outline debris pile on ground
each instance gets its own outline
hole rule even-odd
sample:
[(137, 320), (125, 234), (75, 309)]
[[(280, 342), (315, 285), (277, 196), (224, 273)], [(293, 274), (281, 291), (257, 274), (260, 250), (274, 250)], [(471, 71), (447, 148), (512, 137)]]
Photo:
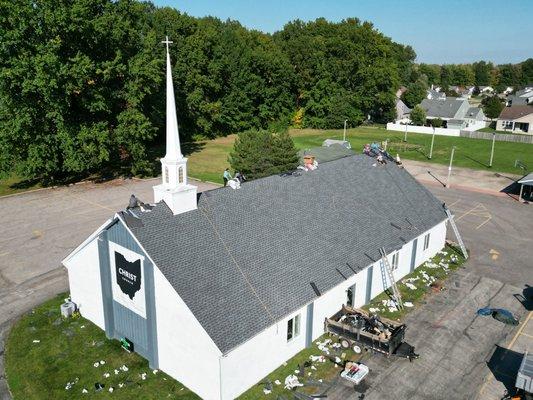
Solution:
[(303, 386), (303, 384), (299, 382), (298, 377), (294, 375), (290, 375), (286, 377), (285, 382), (285, 389), (290, 390), (299, 387)]

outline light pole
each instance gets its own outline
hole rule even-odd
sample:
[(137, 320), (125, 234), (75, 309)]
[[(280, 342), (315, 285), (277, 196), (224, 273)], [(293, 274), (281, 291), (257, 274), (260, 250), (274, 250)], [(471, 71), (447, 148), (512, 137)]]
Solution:
[(432, 137), (430, 150), (429, 159), (432, 159), (432, 155), (434, 143), (435, 133), (435, 127), (433, 127), (433, 132)]
[(491, 154), (490, 158), (489, 167), (492, 167), (495, 144), (496, 133), (493, 133), (493, 139), (492, 143)]
[(450, 186), (450, 179), (452, 168), (453, 158), (454, 156), (455, 146), (452, 147), (450, 162), (448, 170), (448, 174), (447, 178), (446, 187), (449, 188)]
[(347, 118), (344, 122), (344, 130), (343, 137), (343, 141), (346, 141), (346, 133), (347, 121), (348, 121)]
[(404, 142), (407, 142), (407, 128), (408, 124), (405, 124), (405, 129), (404, 138)]

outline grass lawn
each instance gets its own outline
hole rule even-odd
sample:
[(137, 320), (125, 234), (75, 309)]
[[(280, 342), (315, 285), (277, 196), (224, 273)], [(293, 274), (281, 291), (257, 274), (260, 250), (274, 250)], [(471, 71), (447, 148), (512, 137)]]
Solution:
[[(511, 173), (520, 175), (522, 171), (514, 166), (516, 159), (533, 169), (533, 144), (506, 142), (496, 142), (492, 169), (488, 167), (492, 142), (488, 140), (441, 136), (435, 136), (432, 160), (428, 159), (431, 140), (431, 135), (408, 133), (407, 142), (403, 142), (404, 135), (402, 132), (388, 131), (382, 126), (363, 126), (347, 130), (347, 138), (350, 142), (355, 152), (359, 153), (367, 142), (389, 140), (388, 150), (392, 154), (400, 153), (401, 158), (448, 165), (452, 146), (456, 146), (454, 161), (455, 166), (477, 169), (492, 170), (496, 172)], [(230, 135), (212, 140), (183, 144), (183, 151), (189, 159), (189, 175), (200, 180), (222, 183), (222, 174), (225, 168), (229, 167), (228, 156), (231, 150), (236, 136)], [(343, 134), (342, 129), (336, 130), (325, 130), (303, 129), (290, 132), (298, 149), (303, 149), (318, 146), (327, 138), (341, 139)], [(0, 195), (14, 193), (28, 188), (17, 188), (18, 179), (14, 177), (9, 180), (0, 180)], [(158, 149), (157, 156), (161, 156), (162, 149)]]
[[(455, 166), (496, 171), (506, 173), (521, 174), (521, 170), (514, 166), (516, 158), (533, 168), (533, 144), (528, 144), (508, 142), (497, 142), (495, 146), (495, 152), (492, 169), (488, 167), (492, 142), (488, 140), (441, 136), (435, 136), (432, 160), (428, 159), (431, 142), (431, 135), (408, 133), (407, 142), (403, 142), (404, 135), (400, 132), (388, 131), (382, 127), (366, 126), (347, 130), (347, 137), (353, 148), (358, 154), (366, 142), (389, 140), (388, 150), (392, 154), (400, 153), (401, 158), (448, 165), (452, 146), (456, 146), (454, 161)], [(227, 137), (198, 143), (196, 148), (188, 155), (190, 175), (195, 178), (217, 182), (221, 182), (221, 176), (224, 168), (229, 167), (227, 160), (228, 155), (231, 150), (235, 135), (231, 135)], [(320, 146), (325, 139), (330, 138), (342, 139), (343, 130), (321, 130), (305, 129), (303, 130), (291, 130), (291, 134), (298, 149), (302, 149)]]
[[(460, 249), (447, 245), (443, 250), (430, 260), (427, 261), (401, 280), (397, 285), (402, 297), (403, 303), (410, 302), (415, 307), (422, 302), (425, 296), (432, 291), (439, 289), (434, 289), (429, 285), (434, 282), (437, 287), (442, 287), (443, 282), (450, 273), (456, 270), (463, 265), (465, 261), (464, 257), (460, 253)], [(382, 303), (391, 298), (387, 292), (383, 292), (370, 301), (371, 302), (362, 308), (366, 310), (392, 320), (401, 320), (413, 307), (405, 307), (401, 310), (392, 310)], [(451, 260), (452, 254), (458, 258), (455, 264)], [(408, 284), (413, 285), (409, 288)]]
[(36, 182), (24, 181), (22, 178), (16, 175), (13, 175), (5, 179), (0, 179), (0, 196), (2, 196), (39, 188), (42, 187)]
[[(286, 399), (292, 399), (292, 391), (285, 389), (284, 386), (285, 378), (290, 375), (296, 375), (295, 370), (301, 371), (301, 367), (306, 362), (310, 362), (310, 356), (316, 356), (325, 355), (318, 348), (317, 343), (328, 339), (328, 335), (324, 335), (313, 343), (311, 347), (305, 349), (300, 352), (247, 391), (237, 398), (239, 400), (276, 399), (278, 395), (284, 395)], [(324, 362), (311, 362), (316, 369), (309, 367), (305, 368), (303, 372), (304, 376), (299, 377), (299, 382), (305, 384), (309, 381), (317, 381), (321, 380), (325, 383), (330, 382), (334, 379), (342, 372), (342, 368), (326, 357)], [(356, 354), (352, 349), (340, 349), (336, 350), (329, 346), (330, 350), (330, 356), (341, 358), (342, 362), (347, 361), (360, 361), (369, 355)], [(314, 386), (305, 386), (297, 390), (310, 394), (321, 392), (321, 389)], [(272, 382), (272, 393), (267, 395), (263, 392), (266, 382)], [(337, 342), (336, 338), (332, 337), (332, 343)], [(276, 385), (276, 380), (282, 384)]]
[[(5, 345), (5, 364), (7, 381), (15, 400), (70, 399), (98, 398), (105, 399), (164, 399), (169, 398), (186, 400), (200, 398), (181, 384), (160, 371), (155, 374), (148, 366), (148, 362), (136, 354), (122, 350), (117, 340), (107, 340), (103, 331), (95, 325), (81, 317), (66, 319), (61, 319), (59, 307), (66, 295), (60, 295), (35, 309), (21, 318), (12, 329)], [(105, 385), (103, 391), (96, 393), (94, 385), (97, 381)], [(93, 363), (105, 360), (105, 364), (95, 368)], [(70, 382), (75, 382), (68, 391), (65, 387)], [(119, 368), (125, 364), (129, 371), (124, 371)], [(142, 380), (141, 373), (146, 373), (146, 379)], [(88, 390), (87, 394), (81, 393), (84, 388)], [(113, 393), (108, 392), (110, 387), (114, 388)], [(109, 377), (104, 377), (104, 373), (110, 373)], [(119, 373), (115, 374), (115, 368)]]

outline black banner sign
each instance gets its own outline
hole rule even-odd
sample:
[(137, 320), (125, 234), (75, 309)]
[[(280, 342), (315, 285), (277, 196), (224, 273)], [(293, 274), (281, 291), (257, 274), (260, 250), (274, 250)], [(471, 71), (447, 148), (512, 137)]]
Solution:
[(141, 259), (131, 262), (127, 261), (123, 255), (115, 251), (115, 262), (117, 283), (123, 292), (132, 300), (138, 290), (139, 292), (141, 285)]

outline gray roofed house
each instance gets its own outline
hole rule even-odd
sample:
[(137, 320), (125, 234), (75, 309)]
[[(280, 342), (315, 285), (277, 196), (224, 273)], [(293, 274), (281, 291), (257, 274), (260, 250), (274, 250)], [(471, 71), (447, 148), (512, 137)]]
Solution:
[(436, 90), (432, 89), (428, 89), (427, 92), (426, 98), (432, 100), (430, 99), (438, 100), (442, 100), (446, 99), (446, 95), (444, 92), (440, 92)]
[(462, 119), (466, 112), (471, 107), (466, 99), (458, 98), (450, 98), (450, 97), (443, 100), (439, 100), (423, 99), (420, 105), (426, 112), (427, 118), (431, 119), (434, 118), (440, 118), (444, 120), (453, 119)]
[(523, 89), (511, 95), (508, 95), (506, 99), (506, 105), (508, 106), (529, 105), (533, 105), (533, 89)]
[(411, 109), (400, 99), (396, 99), (396, 120), (401, 120), (405, 118), (408, 118), (411, 112)]
[[(161, 202), (150, 212), (136, 212), (143, 226), (129, 226), (133, 233), (224, 354), (256, 335), (270, 325), (316, 298), (311, 282), (323, 293), (345, 280), (335, 269), (349, 276), (355, 274), (346, 263), (360, 270), (380, 259), (379, 248), (384, 246), (389, 252), (399, 248), (420, 234), (446, 219), (442, 204), (407, 172), (390, 163), (383, 167), (373, 167), (374, 159), (363, 155), (357, 155), (321, 164), (318, 170), (296, 176), (272, 176), (244, 184), (240, 190), (217, 189), (200, 194), (197, 210), (176, 216)], [(179, 241), (165, 234), (169, 232), (187, 232), (185, 241)], [(261, 301), (248, 289), (243, 274), (250, 280)], [(401, 226), (401, 230), (391, 228), (391, 223)], [(406, 219), (416, 227), (410, 231)], [(242, 271), (235, 267), (232, 257), (237, 261)], [(206, 303), (212, 296), (218, 301)]]
[(483, 121), (485, 118), (484, 112), (483, 112), (482, 108), (478, 107), (470, 107), (465, 114), (463, 118), (468, 121)]

